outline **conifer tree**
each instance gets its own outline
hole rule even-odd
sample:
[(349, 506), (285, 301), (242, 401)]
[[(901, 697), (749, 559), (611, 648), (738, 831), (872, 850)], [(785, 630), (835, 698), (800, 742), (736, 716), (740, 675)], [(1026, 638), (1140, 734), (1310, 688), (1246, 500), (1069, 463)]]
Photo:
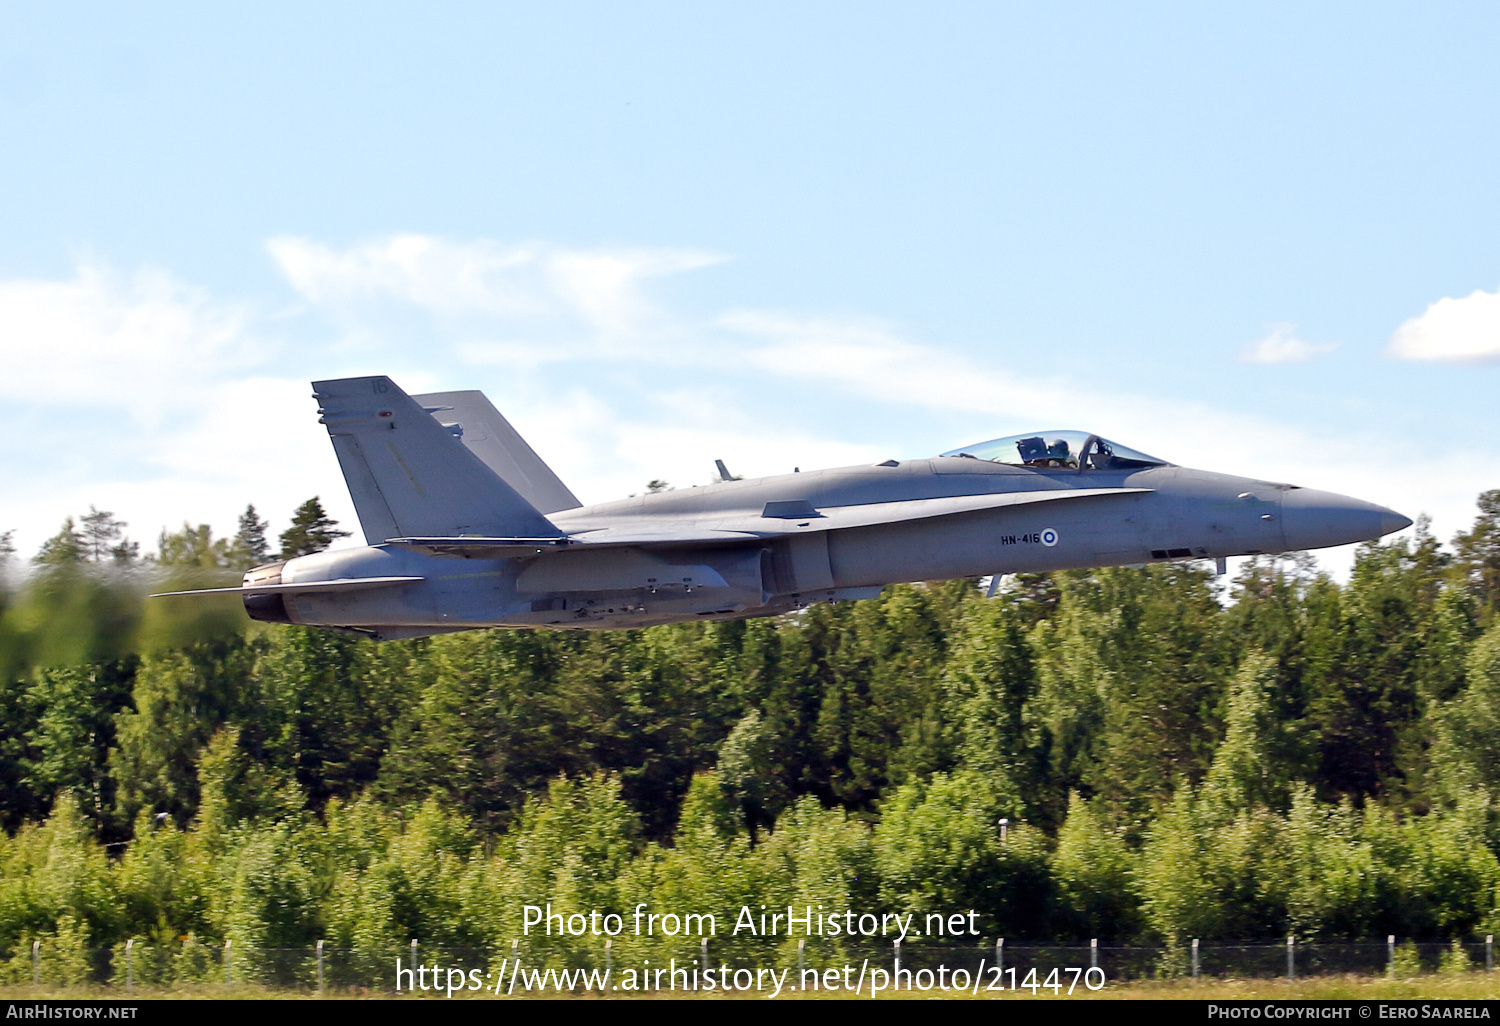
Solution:
[(350, 532), (336, 529), (338, 522), (328, 517), (316, 495), (299, 506), (293, 516), (291, 526), (279, 536), (281, 550), (278, 558), (287, 559), (319, 552), (328, 548), (336, 539), (349, 536)]
[(73, 517), (69, 516), (64, 521), (58, 533), (46, 541), (33, 559), (35, 563), (46, 566), (59, 566), (81, 563), (85, 558), (85, 541)]
[(249, 504), (238, 520), (238, 529), (230, 547), (230, 558), (234, 569), (247, 570), (270, 560), (270, 549), (266, 534), (268, 523), (259, 517), (254, 505)]

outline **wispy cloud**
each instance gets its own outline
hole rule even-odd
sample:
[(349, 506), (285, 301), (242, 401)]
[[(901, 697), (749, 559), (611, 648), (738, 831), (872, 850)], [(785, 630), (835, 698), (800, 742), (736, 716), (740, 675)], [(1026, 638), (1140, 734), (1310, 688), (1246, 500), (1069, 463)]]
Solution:
[(1430, 305), (1424, 313), (1405, 322), (1394, 333), (1388, 348), (1389, 354), (1403, 359), (1457, 362), (1483, 362), (1500, 360), (1500, 289), (1493, 293), (1477, 290), (1463, 298), (1443, 298)]
[(137, 420), (155, 423), (205, 401), (198, 387), (206, 377), (249, 371), (268, 357), (268, 346), (251, 336), (249, 311), (243, 306), (218, 300), (161, 270), (149, 269), (123, 276), (97, 261), (84, 261), (67, 280), (19, 279), (0, 283), (0, 359), (7, 370), (0, 377), (0, 398), (31, 403), (43, 397), (71, 405), (84, 404), (120, 411)]
[(383, 299), (409, 303), (447, 321), (471, 324), (482, 318), (505, 330), (506, 338), (497, 342), (469, 341), (467, 351), (476, 362), (524, 357), (534, 361), (554, 358), (559, 338), (599, 347), (640, 338), (670, 326), (671, 319), (644, 295), (645, 282), (722, 262), (723, 257), (699, 250), (655, 248), (569, 249), (534, 243), (505, 246), (488, 240), (461, 242), (430, 236), (405, 234), (371, 241), (340, 251), (304, 238), (284, 236), (271, 239), (266, 247), (294, 289), (310, 302), (348, 315)]
[[(291, 236), (271, 240), (268, 249), (301, 301), (300, 314), (271, 318), (154, 270), (126, 276), (89, 263), (64, 280), (0, 282), (0, 353), (17, 372), (0, 379), (0, 429), (26, 446), (0, 454), (0, 471), (13, 486), (0, 513), (0, 530), (16, 525), (25, 551), (70, 510), (113, 506), (145, 537), (188, 516), (227, 529), (247, 500), (275, 515), (315, 493), (347, 524), (354, 520), (330, 447), (315, 422), (306, 382), (314, 377), (384, 371), (410, 390), (481, 386), (585, 502), (617, 498), (660, 476), (681, 484), (708, 482), (714, 457), (749, 476), (928, 453), (1020, 430), (1051, 427), (1087, 428), (1176, 462), (1344, 491), (1415, 513), (1427, 508), (1451, 528), (1468, 520), (1477, 477), (1500, 470), (1413, 452), (1405, 438), (1342, 435), (1333, 440), (1257, 414), (1253, 406), (1137, 391), (1127, 378), (1070, 375), (1060, 366), (1031, 366), (1001, 334), (984, 360), (953, 351), (888, 320), (758, 309), (691, 312), (661, 299), (653, 284), (721, 259), (693, 250), (503, 245), (404, 234), (341, 248)], [(1305, 347), (1287, 325), (1258, 345), (1283, 359)], [(341, 346), (325, 343), (329, 321), (346, 334)]]
[(1283, 322), (1272, 324), (1270, 333), (1263, 338), (1251, 343), (1242, 350), (1240, 358), (1243, 363), (1278, 364), (1305, 362), (1317, 356), (1332, 352), (1338, 348), (1339, 342), (1317, 343), (1296, 338), (1294, 324)]

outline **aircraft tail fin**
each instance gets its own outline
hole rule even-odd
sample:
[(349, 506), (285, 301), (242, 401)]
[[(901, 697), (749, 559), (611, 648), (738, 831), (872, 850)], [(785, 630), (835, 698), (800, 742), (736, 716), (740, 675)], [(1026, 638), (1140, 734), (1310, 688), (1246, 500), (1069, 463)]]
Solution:
[(463, 445), (541, 513), (546, 514), (579, 507), (581, 503), (500, 413), (481, 391), (469, 390), (423, 394), (411, 397), (459, 439)]
[(386, 376), (375, 376), (313, 382), (322, 422), (328, 430), (351, 493), (367, 542), (375, 545), (397, 536), (486, 536), (553, 537), (562, 534), (540, 512), (425, 409)]

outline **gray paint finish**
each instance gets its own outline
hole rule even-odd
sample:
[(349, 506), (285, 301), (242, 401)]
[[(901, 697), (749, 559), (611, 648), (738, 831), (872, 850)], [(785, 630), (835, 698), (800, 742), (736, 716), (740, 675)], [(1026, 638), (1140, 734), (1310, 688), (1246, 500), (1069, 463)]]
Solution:
[(1385, 507), (1314, 489), (1173, 466), (1078, 431), (998, 440), (974, 447), (989, 458), (949, 455), (718, 483), (584, 507), (479, 392), (466, 391), (407, 396), (385, 376), (321, 381), (313, 386), (370, 545), (315, 554), (252, 570), (239, 592), (254, 619), (321, 626), (383, 640), (494, 626), (604, 629), (780, 614), (816, 602), (869, 598), (891, 583), (1302, 550), (1373, 539), (1410, 526), (1411, 520)]

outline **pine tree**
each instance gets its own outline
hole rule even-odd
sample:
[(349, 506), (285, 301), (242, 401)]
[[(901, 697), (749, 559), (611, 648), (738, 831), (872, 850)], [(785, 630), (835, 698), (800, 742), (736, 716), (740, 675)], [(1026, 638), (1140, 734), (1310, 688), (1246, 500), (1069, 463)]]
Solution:
[(96, 563), (103, 562), (107, 556), (112, 556), (118, 561), (127, 562), (135, 551), (128, 540), (123, 539), (124, 521), (116, 519), (111, 511), (101, 511), (91, 504), (89, 513), (79, 518), (85, 558)]
[(50, 566), (60, 566), (83, 562), (85, 558), (85, 541), (73, 517), (69, 516), (64, 521), (58, 534), (47, 540), (33, 559), (35, 563)]
[(317, 496), (299, 506), (293, 517), (291, 526), (280, 535), (280, 559), (287, 559), (319, 552), (328, 548), (335, 539), (349, 536), (349, 532), (336, 529), (338, 522), (328, 517)]
[(238, 529), (230, 548), (230, 558), (234, 569), (247, 570), (270, 560), (270, 550), (266, 535), (268, 523), (258, 517), (254, 504), (249, 504), (238, 520)]

